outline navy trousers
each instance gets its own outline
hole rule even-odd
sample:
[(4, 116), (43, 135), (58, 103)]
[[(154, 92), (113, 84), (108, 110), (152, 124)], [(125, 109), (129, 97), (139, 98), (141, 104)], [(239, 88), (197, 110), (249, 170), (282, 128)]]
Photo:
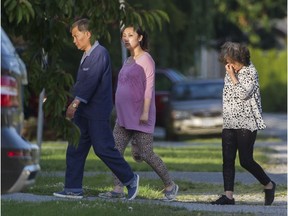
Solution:
[(119, 151), (115, 148), (115, 144), (109, 121), (103, 121), (91, 120), (76, 114), (73, 120), (76, 125), (80, 128), (81, 134), (78, 147), (76, 149), (73, 145), (68, 145), (66, 156), (66, 163), (65, 186), (65, 190), (73, 192), (77, 192), (82, 191), (82, 181), (83, 179), (85, 162), (91, 146), (93, 147), (95, 153), (108, 167), (118, 178), (125, 186), (131, 184), (134, 178), (134, 174), (131, 168), (121, 155)]

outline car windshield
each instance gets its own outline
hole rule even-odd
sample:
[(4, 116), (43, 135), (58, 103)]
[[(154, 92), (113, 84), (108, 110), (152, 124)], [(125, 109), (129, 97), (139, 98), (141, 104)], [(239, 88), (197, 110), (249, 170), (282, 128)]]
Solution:
[(194, 100), (215, 99), (220, 99), (222, 98), (223, 84), (221, 83), (195, 83), (197, 84), (191, 83), (187, 83), (185, 84), (175, 85), (172, 91), (172, 98), (175, 100), (181, 101)]
[(174, 82), (182, 81), (186, 79), (186, 77), (182, 74), (179, 72), (172, 70), (161, 70), (157, 71), (156, 69), (155, 80), (155, 90), (158, 91), (170, 91)]

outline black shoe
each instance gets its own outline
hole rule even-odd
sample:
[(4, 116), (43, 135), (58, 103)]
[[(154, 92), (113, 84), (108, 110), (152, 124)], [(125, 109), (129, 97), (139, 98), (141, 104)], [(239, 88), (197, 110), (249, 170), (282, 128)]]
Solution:
[(215, 201), (211, 202), (212, 205), (235, 205), (235, 201), (233, 197), (233, 199), (229, 199), (226, 195), (223, 195)]
[(274, 200), (275, 194), (276, 185), (275, 182), (271, 181), (273, 185), (272, 189), (264, 189), (265, 197), (265, 205), (270, 205), (272, 204)]

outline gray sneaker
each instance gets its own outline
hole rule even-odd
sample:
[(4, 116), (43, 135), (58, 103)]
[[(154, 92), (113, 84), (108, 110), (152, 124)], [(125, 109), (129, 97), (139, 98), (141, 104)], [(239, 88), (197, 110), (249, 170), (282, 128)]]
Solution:
[(171, 201), (174, 201), (176, 198), (179, 188), (180, 187), (176, 184), (175, 183), (171, 191), (165, 191), (164, 194), (164, 198), (161, 200), (169, 202)]

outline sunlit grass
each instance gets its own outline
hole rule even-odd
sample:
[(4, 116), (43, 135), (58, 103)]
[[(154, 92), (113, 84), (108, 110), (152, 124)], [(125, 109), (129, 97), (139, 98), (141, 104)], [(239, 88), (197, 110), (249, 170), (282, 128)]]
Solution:
[[(221, 146), (216, 139), (215, 143), (211, 142), (207, 145), (191, 145), (179, 147), (155, 147), (154, 151), (160, 156), (167, 166), (169, 171), (204, 172), (222, 172), (222, 159)], [(42, 144), (41, 166), (42, 172), (46, 173), (38, 176), (35, 185), (27, 190), (32, 193), (50, 195), (56, 191), (63, 190), (64, 174), (61, 177), (53, 175), (53, 172), (58, 171), (64, 173), (65, 169), (65, 155), (67, 144), (60, 142), (46, 142)], [(96, 196), (101, 192), (112, 190), (113, 180), (109, 170), (100, 159), (95, 156), (92, 149), (87, 158), (85, 168), (85, 172), (93, 172), (88, 176), (84, 176), (83, 184), (86, 196)], [(222, 185), (215, 186), (214, 184), (186, 182), (187, 181), (177, 181), (181, 189), (181, 193), (179, 199), (186, 200), (201, 201), (197, 194), (208, 194), (213, 195), (222, 193), (223, 189)], [(139, 193), (139, 198), (150, 199), (158, 199), (162, 197), (163, 184), (160, 179), (141, 179), (141, 185)], [(270, 166), (267, 154), (275, 151), (268, 148), (256, 147), (254, 154), (257, 161), (265, 168)], [(152, 171), (151, 167), (145, 163), (136, 163), (131, 156), (131, 149), (129, 146), (125, 153), (125, 158), (129, 163), (134, 171)], [(259, 185), (255, 186), (240, 184), (236, 182), (235, 189), (239, 194), (252, 193), (258, 193), (263, 190)], [(277, 191), (280, 196), (287, 195), (286, 190), (286, 186), (279, 185)], [(245, 171), (240, 167), (238, 159), (236, 161), (236, 171)]]
[[(178, 201), (188, 201), (206, 203), (217, 198), (218, 195), (223, 193), (223, 184), (197, 183), (192, 181), (177, 180), (177, 184), (179, 185), (180, 189), (178, 197), (177, 196)], [(89, 176), (84, 176), (83, 185), (84, 193), (86, 197), (97, 197), (99, 193), (109, 191), (113, 189), (113, 179), (111, 174), (107, 173), (105, 174), (97, 174)], [(64, 184), (64, 176), (62, 177), (50, 175), (39, 175), (37, 178), (36, 184), (25, 191), (25, 192), (42, 195), (51, 195), (55, 192), (63, 190)], [(140, 199), (159, 199), (163, 198), (163, 191), (164, 187), (160, 178), (154, 179), (149, 179), (141, 178), (141, 182), (138, 197)], [(237, 182), (235, 182), (235, 195), (238, 202), (247, 201), (247, 196), (252, 196), (257, 197), (258, 204), (262, 206), (263, 194), (263, 186), (258, 183), (248, 185)], [(286, 201), (287, 193), (287, 185), (282, 185), (278, 184), (276, 194), (277, 200)]]
[[(215, 144), (210, 145), (211, 141), (208, 145), (191, 145), (179, 147), (160, 147), (156, 146), (154, 149), (155, 153), (158, 154), (165, 163), (170, 171), (179, 171), (208, 172), (210, 171), (215, 172), (221, 172), (222, 168), (222, 158), (221, 145), (215, 141)], [(41, 159), (40, 163), (42, 171), (65, 171), (65, 163), (67, 143), (61, 142), (44, 142), (42, 145)], [(86, 161), (85, 171), (106, 171), (110, 170), (106, 166), (94, 153), (92, 149), (91, 149)], [(131, 156), (131, 149), (129, 146), (125, 152), (125, 158), (134, 171), (151, 171), (151, 168), (145, 163), (136, 163)], [(257, 161), (265, 168), (269, 165), (269, 160), (265, 153), (273, 151), (268, 148), (257, 147), (254, 154)], [(236, 171), (244, 171), (240, 166), (237, 158), (236, 163)]]
[[(222, 172), (222, 156), (220, 144), (215, 141), (215, 144), (211, 146), (211, 142), (207, 145), (201, 145), (177, 147), (155, 147), (154, 151), (160, 156), (167, 166), (169, 171), (202, 172)], [(93, 150), (91, 150), (87, 158), (85, 168), (85, 172), (98, 173), (97, 177), (85, 176), (83, 182), (84, 188), (87, 195), (94, 195), (104, 191), (111, 190), (113, 182), (112, 175), (106, 174), (98, 174), (102, 172), (110, 172), (106, 165), (94, 154)], [(41, 164), (41, 168), (43, 172), (47, 173), (56, 171), (63, 172), (65, 171), (65, 161), (67, 144), (59, 142), (45, 142), (42, 147)], [(28, 190), (34, 193), (46, 194), (48, 195), (63, 188), (64, 177), (50, 176), (41, 176), (41, 173), (36, 182), (36, 185)], [(152, 199), (156, 199), (162, 196), (161, 191), (163, 187), (161, 180), (149, 180), (141, 179), (140, 197)], [(222, 192), (222, 186), (216, 187), (210, 184), (193, 184), (182, 181), (181, 190), (184, 193), (205, 193), (208, 191), (212, 194), (218, 194)], [(254, 153), (256, 161), (257, 161), (265, 168), (270, 166), (269, 159), (266, 154), (274, 151), (268, 148), (256, 147)], [(131, 156), (131, 149), (129, 146), (125, 153), (125, 158), (131, 166), (134, 171), (152, 171), (152, 168), (144, 162), (142, 163), (136, 163)], [(242, 172), (244, 169), (240, 167), (238, 159), (236, 161), (236, 171)], [(245, 189), (248, 187), (244, 185), (240, 191)], [(189, 199), (195, 199), (190, 197)]]

